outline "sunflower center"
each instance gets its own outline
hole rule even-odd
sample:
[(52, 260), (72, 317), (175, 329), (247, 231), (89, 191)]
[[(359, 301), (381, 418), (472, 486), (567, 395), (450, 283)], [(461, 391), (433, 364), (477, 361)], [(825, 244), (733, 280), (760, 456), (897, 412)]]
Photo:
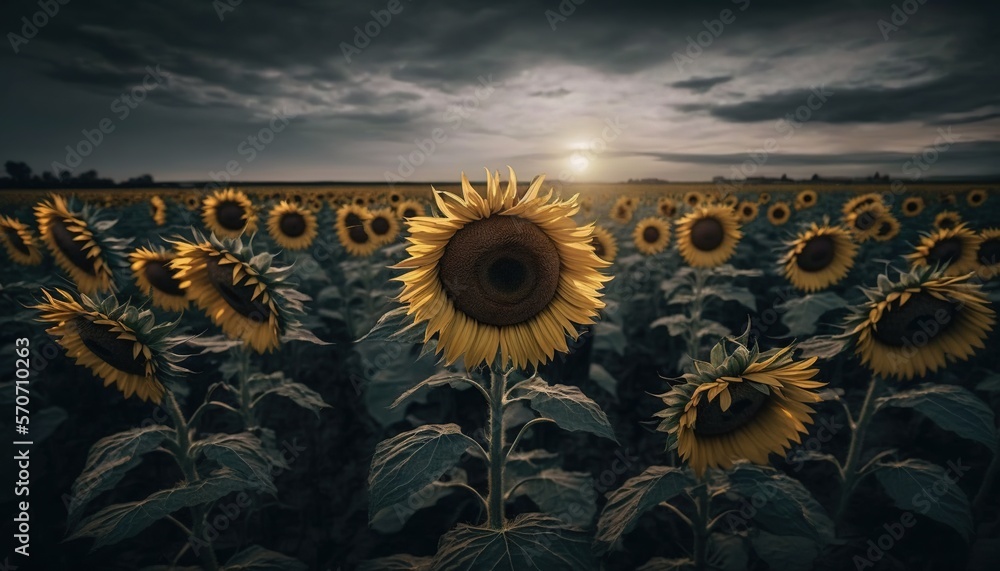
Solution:
[(305, 217), (301, 214), (297, 212), (291, 212), (283, 215), (280, 220), (279, 226), (282, 234), (288, 237), (295, 238), (302, 236), (306, 230), (306, 224)]
[(694, 247), (702, 251), (711, 251), (716, 249), (722, 244), (725, 232), (721, 223), (714, 218), (701, 218), (691, 226), (690, 235), (691, 242)]
[(227, 304), (235, 311), (241, 315), (256, 321), (265, 321), (270, 312), (269, 308), (261, 301), (262, 295), (254, 299), (255, 286), (234, 284), (232, 265), (220, 265), (217, 258), (211, 258), (206, 265), (209, 280)]
[(17, 250), (24, 254), (29, 255), (31, 252), (16, 229), (5, 226), (3, 229), (6, 236), (10, 244)]
[(591, 241), (591, 246), (593, 247), (595, 254), (599, 257), (603, 258), (606, 253), (606, 250), (602, 241), (598, 237), (593, 237)]
[(76, 317), (74, 321), (76, 332), (83, 344), (98, 358), (118, 370), (130, 374), (144, 377), (146, 373), (146, 357), (140, 352), (137, 358), (133, 358), (134, 341), (117, 338), (120, 333), (111, 331), (109, 326), (97, 324), (83, 317)]
[(939, 225), (938, 223), (939, 228), (946, 229), (953, 229), (956, 225), (956, 220), (951, 217), (945, 217), (940, 220)]
[(173, 273), (167, 266), (168, 262), (157, 260), (151, 260), (146, 262), (143, 272), (146, 278), (154, 288), (170, 295), (179, 296), (185, 295), (179, 286), (180, 282), (174, 278)]
[(390, 223), (385, 217), (379, 216), (372, 220), (370, 225), (373, 232), (377, 235), (381, 236), (386, 234), (390, 229)]
[(243, 229), (245, 225), (245, 209), (238, 203), (234, 201), (225, 201), (220, 203), (216, 207), (216, 218), (219, 224), (228, 230), (234, 231)]
[(836, 252), (836, 244), (833, 238), (827, 235), (821, 235), (813, 238), (808, 241), (802, 250), (796, 257), (796, 264), (802, 270), (808, 272), (817, 272), (826, 268), (832, 263), (835, 258)]
[(643, 231), (642, 236), (643, 240), (647, 243), (652, 244), (656, 243), (660, 238), (660, 233), (659, 229), (654, 226), (647, 226)]
[(915, 202), (907, 202), (905, 205), (906, 210), (909, 212), (915, 212), (918, 208), (918, 204)]
[(986, 265), (992, 265), (1000, 262), (1000, 238), (992, 238), (982, 242), (978, 251), (978, 258), (981, 264)]
[(458, 310), (481, 323), (497, 326), (508, 326), (529, 320), (545, 309), (555, 296), (559, 284), (561, 259), (554, 243), (543, 230), (531, 222), (517, 216), (492, 216), (468, 223), (450, 239), (439, 262), (441, 283)]
[(925, 292), (917, 292), (901, 308), (896, 302), (888, 307), (877, 324), (877, 329), (872, 336), (880, 342), (891, 347), (902, 347), (916, 345), (922, 345), (944, 334), (955, 322), (959, 308), (958, 304), (936, 298)]
[(694, 428), (696, 435), (703, 436), (709, 436), (725, 434), (736, 430), (752, 421), (768, 400), (768, 396), (750, 386), (748, 382), (728, 384), (728, 388), (732, 401), (730, 407), (724, 412), (721, 407), (721, 397), (716, 397), (713, 401), (709, 402), (706, 394), (702, 397), (697, 406), (697, 417)]
[(960, 257), (962, 253), (962, 240), (956, 236), (937, 241), (928, 251), (927, 258), (929, 264), (936, 264), (947, 265), (952, 263)]
[(742, 211), (744, 216), (751, 216), (753, 213), (753, 208), (749, 206), (745, 206)]
[(56, 219), (50, 228), (55, 242), (61, 252), (77, 267), (89, 275), (96, 275), (94, 264), (87, 256), (87, 252), (84, 246), (84, 242), (74, 240), (75, 237), (81, 235), (70, 230), (62, 219)]
[(779, 220), (784, 218), (786, 214), (785, 210), (782, 208), (777, 208), (772, 211), (772, 215), (775, 219), (779, 219)]
[(411, 207), (406, 207), (408, 208), (404, 209), (403, 216), (405, 218), (409, 218), (414, 217), (418, 214), (417, 213), (415, 209)]
[(368, 242), (370, 238), (367, 233), (362, 226), (350, 226), (348, 229), (348, 236), (351, 241), (356, 244), (364, 244)]
[(885, 236), (891, 233), (892, 229), (892, 224), (887, 221), (882, 221), (877, 231), (879, 236)]
[(351, 212), (346, 214), (344, 221), (345, 226), (349, 228), (354, 227), (361, 226), (363, 221), (359, 215), (353, 212)]

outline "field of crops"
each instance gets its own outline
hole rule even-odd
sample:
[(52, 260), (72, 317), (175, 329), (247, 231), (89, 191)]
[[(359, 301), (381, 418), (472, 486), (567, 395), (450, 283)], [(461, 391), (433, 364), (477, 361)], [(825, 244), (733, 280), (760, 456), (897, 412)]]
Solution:
[(426, 185), (251, 186), (203, 190), (174, 188), (4, 192), (0, 197), (3, 255), (0, 398), (18, 454), (30, 450), (18, 483), (2, 497), (15, 516), (2, 530), (41, 569), (415, 570), (994, 569), (1000, 554), (997, 412), (1000, 408), (1000, 364), (995, 309), (1000, 296), (1000, 197), (992, 185), (784, 184), (509, 184), (513, 171), (480, 182)]

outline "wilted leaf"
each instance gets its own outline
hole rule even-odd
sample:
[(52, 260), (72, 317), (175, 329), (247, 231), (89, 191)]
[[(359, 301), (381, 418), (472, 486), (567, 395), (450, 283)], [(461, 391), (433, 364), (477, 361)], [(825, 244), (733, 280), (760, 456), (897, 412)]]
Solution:
[(879, 464), (875, 472), (876, 476), (897, 507), (904, 510), (914, 511), (950, 526), (961, 534), (966, 541), (972, 536), (973, 524), (969, 501), (963, 490), (953, 481), (963, 476), (963, 471), (950, 476), (949, 471), (938, 465), (919, 459), (909, 459), (898, 462)]
[(393, 309), (380, 316), (376, 323), (369, 332), (357, 340), (359, 342), (376, 340), (418, 344), (423, 342), (425, 323), (418, 324), (413, 322), (413, 317), (407, 315), (407, 309), (405, 305)]
[(849, 302), (832, 292), (821, 292), (798, 297), (794, 297), (777, 306), (784, 314), (781, 320), (789, 330), (789, 335), (793, 337), (801, 337), (812, 335), (816, 330), (821, 316), (832, 310), (847, 307)]
[(696, 483), (689, 473), (680, 468), (664, 466), (652, 466), (639, 475), (628, 480), (619, 488), (609, 493), (607, 503), (597, 524), (596, 544), (599, 554), (607, 551), (635, 526), (640, 516), (662, 502), (668, 501)]
[(605, 414), (597, 403), (585, 396), (578, 388), (565, 385), (550, 385), (540, 377), (533, 378), (518, 384), (513, 392), (517, 397), (530, 401), (531, 407), (542, 415), (555, 421), (557, 425), (566, 430), (588, 432), (617, 442), (613, 429)]
[(224, 565), (222, 571), (304, 571), (309, 567), (298, 560), (283, 554), (268, 550), (257, 545), (253, 545), (233, 555)]
[(942, 428), (963, 437), (982, 443), (994, 451), (997, 442), (994, 415), (988, 405), (969, 391), (959, 386), (940, 384), (924, 384), (915, 388), (877, 399), (878, 408), (889, 406), (912, 408), (922, 413)]
[(795, 535), (809, 538), (822, 545), (828, 544), (834, 537), (834, 524), (809, 491), (798, 481), (776, 470), (743, 462), (736, 465), (728, 474), (733, 490), (745, 500), (742, 504), (743, 510), (728, 517), (750, 518), (767, 531), (780, 535)]

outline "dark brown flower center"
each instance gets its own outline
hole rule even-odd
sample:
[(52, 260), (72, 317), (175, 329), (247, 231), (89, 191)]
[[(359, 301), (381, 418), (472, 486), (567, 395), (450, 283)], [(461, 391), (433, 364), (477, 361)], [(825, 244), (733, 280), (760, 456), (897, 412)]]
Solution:
[(63, 219), (60, 218), (53, 221), (51, 228), (51, 232), (55, 242), (61, 253), (75, 266), (89, 275), (96, 275), (95, 265), (93, 259), (88, 259), (87, 255), (87, 251), (84, 247), (85, 241), (75, 241), (74, 238), (81, 235), (78, 232), (70, 230)]
[(981, 242), (977, 255), (980, 263), (986, 265), (992, 265), (1000, 263), (1000, 238), (991, 238)]
[(917, 202), (915, 201), (908, 201), (905, 205), (906, 210), (909, 212), (915, 212), (918, 210), (919, 206)]
[(882, 221), (880, 224), (877, 232), (879, 236), (885, 236), (891, 233), (893, 228), (892, 224), (887, 221)]
[(836, 242), (830, 235), (821, 235), (812, 238), (808, 241), (802, 250), (796, 257), (796, 265), (802, 270), (806, 272), (817, 272), (826, 268), (832, 263), (835, 258), (836, 252)]
[(652, 244), (656, 243), (660, 238), (660, 231), (657, 227), (653, 226), (648, 226), (642, 231), (642, 236), (643, 240), (647, 243)]
[(168, 261), (150, 260), (146, 262), (143, 270), (145, 277), (155, 289), (174, 296), (180, 296), (185, 295), (179, 286), (180, 282), (174, 278), (173, 272), (168, 267)]
[(723, 226), (719, 220), (709, 217), (699, 219), (691, 225), (690, 237), (692, 245), (696, 248), (702, 251), (713, 251), (721, 245), (724, 239), (725, 233)]
[(779, 220), (784, 218), (786, 215), (786, 213), (784, 209), (779, 207), (772, 210), (772, 217)]
[(810, 194), (806, 194), (802, 196), (802, 200), (804, 203), (808, 203), (813, 201), (813, 196)]
[(301, 213), (295, 212), (289, 212), (282, 215), (279, 223), (279, 227), (283, 235), (288, 237), (295, 238), (302, 236), (306, 230), (306, 222), (305, 218)]
[(927, 256), (927, 260), (930, 265), (938, 264), (947, 265), (952, 263), (961, 257), (963, 250), (963, 241), (958, 237), (950, 237), (936, 242), (929, 250)]
[(412, 207), (408, 207), (404, 209), (403, 214), (403, 218), (409, 218), (417, 216), (417, 210)]
[(456, 232), (447, 245), (439, 263), (441, 283), (457, 309), (479, 322), (496, 326), (507, 326), (527, 321), (545, 309), (554, 297), (559, 283), (561, 258), (555, 245), (545, 232), (533, 223), (517, 216), (493, 216), (471, 222)]
[(349, 228), (358, 227), (362, 226), (363, 222), (360, 216), (354, 212), (350, 212), (345, 215), (344, 222), (345, 227)]
[(399, 202), (401, 198), (399, 194), (395, 193), (392, 193), (389, 198), (390, 198), (390, 202), (395, 203)]
[(73, 321), (77, 335), (90, 352), (103, 361), (122, 372), (143, 377), (146, 375), (146, 357), (140, 352), (137, 358), (133, 358), (134, 341), (117, 339), (120, 333), (112, 332), (108, 325), (99, 325), (83, 317), (77, 317)]
[(595, 236), (591, 239), (591, 244), (594, 250), (595, 254), (599, 257), (603, 259), (606, 253), (605, 247), (603, 243), (599, 238)]
[(953, 229), (956, 225), (956, 221), (953, 217), (947, 216), (942, 218), (938, 224), (939, 228), (944, 229)]
[(717, 396), (713, 401), (709, 402), (707, 398), (707, 394), (703, 394), (697, 406), (697, 416), (694, 428), (695, 434), (699, 436), (711, 436), (725, 434), (736, 430), (752, 421), (760, 410), (768, 402), (768, 396), (750, 386), (745, 380), (743, 383), (729, 383), (728, 388), (732, 401), (727, 411), (722, 411), (721, 404), (721, 397)]
[(859, 230), (864, 231), (871, 229), (878, 220), (878, 216), (875, 212), (868, 210), (859, 212), (854, 221), (854, 227)]
[(985, 197), (985, 195), (981, 193), (976, 192), (971, 195), (971, 200), (973, 203), (977, 203), (982, 202)]
[(245, 210), (243, 206), (235, 201), (225, 201), (220, 203), (216, 206), (215, 213), (216, 219), (220, 226), (228, 230), (235, 231), (243, 229), (245, 225)]
[(8, 241), (13, 248), (26, 255), (30, 255), (31, 252), (23, 240), (19, 232), (15, 229), (8, 226), (4, 226), (3, 229)]
[(372, 231), (377, 235), (382, 236), (388, 233), (390, 229), (390, 225), (389, 220), (382, 216), (378, 216), (373, 218), (370, 224)]
[(896, 301), (885, 310), (876, 325), (877, 329), (872, 336), (880, 342), (891, 347), (924, 346), (931, 340), (946, 333), (955, 322), (959, 307), (956, 303), (938, 299), (925, 292), (913, 293), (907, 302), (901, 308)]
[(235, 311), (241, 315), (257, 322), (265, 322), (270, 313), (270, 309), (261, 301), (263, 294), (253, 299), (253, 295), (255, 291), (255, 286), (237, 284), (233, 283), (233, 264), (219, 265), (219, 257), (212, 257), (206, 265), (209, 280), (227, 304)]
[(743, 215), (748, 217), (752, 215), (753, 213), (753, 208), (749, 206), (745, 206), (743, 209)]

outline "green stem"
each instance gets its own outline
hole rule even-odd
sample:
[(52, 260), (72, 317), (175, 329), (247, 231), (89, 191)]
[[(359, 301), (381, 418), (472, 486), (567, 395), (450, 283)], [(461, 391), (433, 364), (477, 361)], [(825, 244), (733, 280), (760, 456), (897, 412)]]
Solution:
[(689, 308), (687, 347), (692, 360), (699, 358), (700, 342), (701, 315), (703, 310), (703, 301), (702, 292), (705, 285), (706, 279), (704, 272), (700, 269), (695, 269), (695, 280), (692, 286), (692, 292), (693, 300)]
[(710, 515), (710, 501), (707, 492), (707, 482), (700, 482), (696, 488), (696, 496), (694, 497), (695, 507), (695, 517), (692, 528), (694, 535), (694, 550), (693, 557), (696, 571), (704, 571), (707, 567), (707, 550), (709, 533), (708, 522)]
[(851, 424), (852, 431), (848, 454), (841, 472), (841, 490), (834, 521), (839, 525), (846, 511), (851, 496), (859, 480), (860, 471), (858, 467), (866, 432), (875, 411), (875, 397), (881, 387), (881, 380), (879, 376), (873, 375), (868, 387), (866, 395), (856, 421)]
[(498, 373), (491, 368), (489, 431), (489, 466), (488, 485), (489, 489), (488, 500), (488, 524), (491, 529), (496, 530), (502, 529), (505, 521), (504, 512), (504, 487), (503, 483), (505, 458), (503, 454), (504, 446), (503, 416), (507, 373)]
[(256, 422), (252, 410), (252, 400), (249, 388), (250, 364), (250, 349), (244, 344), (239, 349), (238, 387), (239, 391), (238, 395), (240, 402), (240, 413), (243, 419), (246, 430), (251, 431), (256, 427)]

